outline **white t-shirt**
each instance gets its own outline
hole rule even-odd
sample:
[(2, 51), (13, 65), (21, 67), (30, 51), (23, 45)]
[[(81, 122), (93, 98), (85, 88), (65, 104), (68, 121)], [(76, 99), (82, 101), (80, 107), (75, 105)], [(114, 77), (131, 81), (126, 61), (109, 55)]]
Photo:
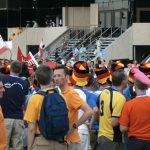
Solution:
[[(86, 124), (83, 124), (79, 126), (78, 129), (78, 133), (81, 133), (88, 134), (88, 128)], [(85, 94), (82, 90), (78, 89), (73, 89), (79, 94), (80, 98), (82, 98), (86, 103), (86, 95)], [(84, 112), (80, 109), (78, 111), (78, 119), (82, 116)]]
[(146, 91), (146, 95), (150, 96), (150, 88)]

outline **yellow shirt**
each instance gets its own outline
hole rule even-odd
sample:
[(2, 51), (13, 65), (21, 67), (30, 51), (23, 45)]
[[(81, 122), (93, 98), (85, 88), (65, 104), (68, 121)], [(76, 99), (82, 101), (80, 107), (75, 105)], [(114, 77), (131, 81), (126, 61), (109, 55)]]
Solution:
[[(36, 132), (34, 133), (39, 134), (40, 134), (39, 127), (38, 128), (38, 123), (40, 116), (41, 109), (44, 97), (43, 95), (38, 94), (34, 94), (34, 96), (33, 94), (29, 100), (27, 108), (25, 113), (24, 120), (29, 121), (27, 122), (35, 123), (37, 124), (36, 128)], [(49, 89), (44, 89), (44, 91), (46, 91)]]
[[(71, 87), (70, 86), (67, 90), (62, 92), (62, 94), (65, 98), (67, 105), (67, 106), (69, 110), (69, 115), (68, 113), (69, 119), (69, 127), (71, 128), (73, 127), (73, 123), (76, 123), (78, 120), (78, 109), (85, 103), (80, 97), (76, 91)], [(76, 128), (73, 133), (68, 135), (66, 138), (67, 143), (73, 143), (80, 142), (80, 138), (79, 136), (78, 131)]]
[(7, 142), (6, 133), (6, 129), (3, 116), (2, 111), (0, 106), (0, 150), (5, 150)]
[[(111, 140), (112, 141), (116, 141), (119, 135), (116, 135), (116, 130), (114, 130), (113, 126), (112, 128), (111, 119), (113, 117), (120, 117), (122, 109), (126, 100), (125, 98), (120, 92), (116, 91), (113, 90), (112, 107), (112, 111), (113, 109), (112, 114), (110, 108), (111, 103), (110, 98), (110, 94), (109, 90), (105, 89), (107, 90), (102, 91), (102, 92), (100, 96), (100, 101), (99, 106), (100, 110), (99, 127), (98, 137), (103, 136), (104, 136)], [(118, 127), (117, 131), (119, 129)]]

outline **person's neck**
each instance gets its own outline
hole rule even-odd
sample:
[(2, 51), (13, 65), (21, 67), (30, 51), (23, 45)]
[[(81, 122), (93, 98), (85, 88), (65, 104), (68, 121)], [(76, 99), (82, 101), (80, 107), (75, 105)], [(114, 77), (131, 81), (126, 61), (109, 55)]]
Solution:
[(135, 91), (137, 95), (146, 94), (146, 90), (141, 90), (137, 88), (136, 87)]
[(49, 89), (53, 89), (54, 87), (50, 85), (40, 85), (41, 90), (49, 88)]
[(124, 88), (121, 86), (114, 86), (121, 92), (123, 92)]
[(100, 85), (100, 87), (105, 88), (106, 88), (110, 86), (108, 83), (104, 83), (106, 84)]
[(66, 85), (60, 86), (61, 92), (66, 91), (68, 88), (69, 87), (68, 84), (64, 84)]

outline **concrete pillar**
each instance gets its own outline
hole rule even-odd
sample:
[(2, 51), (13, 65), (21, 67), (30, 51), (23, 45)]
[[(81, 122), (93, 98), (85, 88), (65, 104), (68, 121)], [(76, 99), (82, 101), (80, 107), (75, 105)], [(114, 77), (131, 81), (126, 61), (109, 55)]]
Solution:
[(91, 4), (90, 7), (90, 24), (91, 28), (96, 27), (98, 27), (98, 4)]
[(64, 26), (68, 26), (68, 7), (63, 7), (62, 10), (62, 25)]

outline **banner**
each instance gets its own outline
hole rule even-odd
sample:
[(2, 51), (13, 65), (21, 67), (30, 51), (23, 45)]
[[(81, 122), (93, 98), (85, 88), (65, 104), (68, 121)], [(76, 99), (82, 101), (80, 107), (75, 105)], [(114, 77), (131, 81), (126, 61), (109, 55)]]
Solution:
[(9, 51), (9, 49), (6, 44), (3, 40), (1, 34), (0, 37), (0, 55), (7, 51), (8, 49)]
[(19, 46), (18, 48), (17, 59), (18, 60), (23, 63), (24, 61), (25, 63), (25, 56), (23, 55), (21, 50)]
[(32, 74), (34, 72), (33, 67), (33, 65), (36, 65), (37, 68), (39, 66), (37, 62), (31, 52), (28, 52), (30, 53), (26, 56), (23, 55), (21, 50), (18, 46), (18, 50), (17, 59), (18, 60), (23, 63), (26, 62), (28, 63), (28, 69), (30, 74)]

